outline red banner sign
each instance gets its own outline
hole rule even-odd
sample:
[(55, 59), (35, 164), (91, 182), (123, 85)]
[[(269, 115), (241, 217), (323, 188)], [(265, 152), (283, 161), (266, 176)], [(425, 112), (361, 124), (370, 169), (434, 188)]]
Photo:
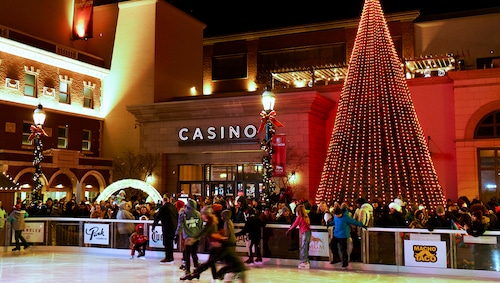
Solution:
[(72, 31), (72, 39), (85, 39), (93, 37), (93, 0), (75, 0), (74, 3), (73, 24)]
[(272, 157), (273, 177), (282, 177), (286, 176), (286, 135), (282, 134), (277, 134), (273, 136), (272, 141), (273, 153)]

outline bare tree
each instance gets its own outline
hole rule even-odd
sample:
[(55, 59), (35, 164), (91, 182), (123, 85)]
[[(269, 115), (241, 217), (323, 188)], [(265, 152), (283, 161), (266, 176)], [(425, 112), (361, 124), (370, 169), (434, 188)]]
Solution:
[(289, 146), (286, 152), (286, 176), (273, 178), (276, 183), (278, 188), (282, 188), (291, 187), (293, 193), (299, 190), (303, 190), (303, 186), (291, 185), (290, 179), (297, 173), (301, 171), (303, 167), (306, 163), (306, 159), (308, 158), (307, 152), (297, 150), (295, 147)]
[(114, 172), (114, 181), (129, 178), (133, 179), (137, 179), (145, 181), (148, 176), (152, 175), (156, 168), (160, 160), (160, 154), (143, 154), (135, 153), (131, 151), (127, 151), (123, 153), (123, 156), (119, 156), (115, 161)]

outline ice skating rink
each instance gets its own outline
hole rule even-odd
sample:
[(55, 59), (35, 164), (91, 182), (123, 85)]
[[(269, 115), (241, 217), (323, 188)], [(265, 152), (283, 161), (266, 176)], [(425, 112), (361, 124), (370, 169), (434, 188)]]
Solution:
[[(82, 252), (78, 249), (50, 251), (46, 248), (33, 247), (25, 251), (17, 252), (12, 252), (10, 247), (0, 253), (0, 281), (11, 283), (23, 282), (28, 283), (57, 283), (61, 282), (110, 283), (124, 283), (128, 282), (141, 283), (182, 282), (178, 279), (185, 273), (179, 269), (180, 261), (180, 254), (176, 253), (176, 259), (174, 264), (168, 265), (160, 264), (161, 254), (152, 252), (146, 255), (146, 259), (130, 259), (129, 250), (89, 252)], [(351, 283), (356, 282), (439, 283), (451, 282), (455, 283), (468, 282), (499, 282), (500, 278), (479, 278), (444, 276), (440, 275), (416, 274), (391, 273), (371, 271), (363, 271), (356, 267), (357, 263), (351, 263), (349, 270), (341, 270), (340, 265), (315, 266), (314, 261), (310, 270), (301, 270), (297, 269), (294, 262), (280, 263), (275, 261), (271, 263), (265, 259), (264, 264), (248, 268), (246, 275), (248, 283), (277, 283), (298, 282), (302, 283), (325, 282)], [(192, 282), (211, 282), (211, 275), (208, 269), (198, 280), (194, 279)], [(207, 255), (200, 255), (200, 260), (205, 260)]]

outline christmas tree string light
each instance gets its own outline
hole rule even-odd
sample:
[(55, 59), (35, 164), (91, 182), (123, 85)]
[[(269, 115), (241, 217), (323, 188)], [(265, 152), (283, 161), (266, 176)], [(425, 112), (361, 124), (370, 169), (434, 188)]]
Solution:
[(419, 203), (431, 208), (446, 202), (432, 161), (425, 136), (419, 122), (406, 81), (403, 68), (393, 43), (379, 0), (366, 0), (363, 8), (346, 78), (344, 83), (339, 102), (333, 130), (315, 201), (346, 201), (353, 204), (360, 196), (369, 200), (381, 199), (383, 203), (388, 203), (399, 196), (413, 203)]

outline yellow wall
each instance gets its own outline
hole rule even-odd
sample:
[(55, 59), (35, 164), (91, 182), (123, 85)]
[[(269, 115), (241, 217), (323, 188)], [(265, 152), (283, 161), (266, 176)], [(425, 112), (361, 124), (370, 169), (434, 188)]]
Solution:
[(148, 0), (122, 2), (118, 4), (119, 9), (115, 40), (112, 59), (111, 71), (104, 84), (104, 94), (103, 110), (105, 114), (104, 135), (104, 157), (117, 157), (127, 150), (139, 151), (140, 125), (136, 124), (135, 119), (126, 109), (127, 105), (149, 104), (161, 100), (166, 100), (178, 96), (186, 96), (191, 86), (201, 89), (202, 81), (202, 45), (204, 25), (164, 1)]

